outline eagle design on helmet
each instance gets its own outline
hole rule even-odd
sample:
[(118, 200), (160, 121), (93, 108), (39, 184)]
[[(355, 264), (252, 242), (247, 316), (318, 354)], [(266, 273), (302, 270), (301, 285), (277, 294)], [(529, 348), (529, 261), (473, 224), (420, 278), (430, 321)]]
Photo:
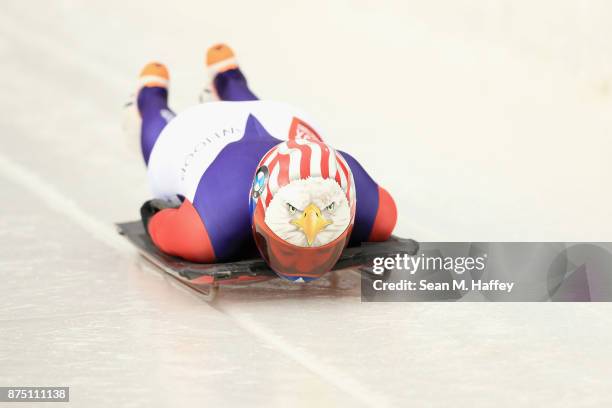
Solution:
[(321, 276), (333, 267), (347, 243), (354, 223), (356, 204), (355, 185), (350, 168), (340, 153), (322, 141), (319, 135), (305, 122), (294, 117), (290, 130), (289, 139), (275, 146), (264, 155), (256, 170), (251, 190), (252, 225), (256, 243), (262, 255), (279, 276), (293, 280), (311, 280)]

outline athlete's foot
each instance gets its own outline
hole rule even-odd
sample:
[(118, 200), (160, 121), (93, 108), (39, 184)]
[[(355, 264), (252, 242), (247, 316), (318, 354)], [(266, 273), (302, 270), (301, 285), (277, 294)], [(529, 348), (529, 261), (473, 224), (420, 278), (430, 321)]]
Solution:
[(217, 44), (208, 49), (206, 57), (206, 63), (209, 79), (208, 83), (200, 94), (200, 102), (206, 102), (220, 99), (214, 87), (214, 80), (217, 75), (226, 71), (238, 68), (238, 64), (233, 51), (230, 47), (225, 44)]
[(238, 66), (233, 50), (225, 44), (217, 44), (208, 49), (206, 57), (206, 64), (210, 75), (213, 79), (218, 73), (224, 72), (230, 69), (236, 69)]
[(124, 106), (123, 113), (122, 127), (126, 136), (130, 149), (136, 151), (140, 151), (140, 136), (142, 121), (137, 102), (139, 93), (143, 88), (150, 87), (167, 88), (169, 83), (169, 74), (167, 69), (163, 64), (156, 62), (151, 62), (144, 66), (140, 73), (137, 88), (134, 93), (130, 94), (127, 101)]
[(139, 90), (144, 87), (158, 87), (167, 88), (169, 83), (169, 74), (166, 66), (158, 62), (151, 62), (146, 65), (141, 71), (139, 78)]

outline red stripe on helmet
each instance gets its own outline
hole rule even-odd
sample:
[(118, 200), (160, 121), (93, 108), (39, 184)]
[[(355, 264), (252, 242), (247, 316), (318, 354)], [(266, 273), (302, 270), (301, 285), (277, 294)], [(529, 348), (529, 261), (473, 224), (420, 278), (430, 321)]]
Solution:
[(329, 172), (329, 159), (330, 151), (329, 147), (325, 144), (321, 144), (321, 174), (322, 178), (326, 179), (330, 177)]
[(279, 154), (278, 166), (280, 166), (278, 176), (278, 184), (279, 188), (288, 184), (289, 182), (289, 174), (290, 154)]
[(341, 186), (341, 179), (339, 171), (337, 169), (335, 177), (335, 181)]
[(311, 158), (312, 150), (309, 145), (299, 144), (295, 140), (291, 140), (287, 142), (288, 148), (295, 148), (301, 151), (300, 170), (300, 178), (306, 178), (310, 176), (310, 162)]
[(269, 188), (269, 183), (267, 183), (268, 185), (266, 187), (267, 192), (266, 194), (265, 207), (267, 208), (272, 198), (272, 194)]
[[(270, 202), (273, 197), (273, 195), (270, 189), (270, 183), (269, 179), (266, 185), (266, 194), (265, 207), (267, 208)], [(270, 179), (272, 177), (272, 173), (274, 168), (277, 164), (279, 160), (279, 155), (277, 154), (271, 161), (268, 167), (269, 175)], [(275, 152), (278, 149), (274, 149)]]
[(346, 193), (347, 199), (350, 203), (350, 197), (351, 181), (349, 172), (346, 165), (345, 165), (344, 161), (338, 153), (336, 153), (336, 158), (338, 163), (339, 163), (342, 170), (345, 176), (345, 178), (347, 182), (347, 188)]

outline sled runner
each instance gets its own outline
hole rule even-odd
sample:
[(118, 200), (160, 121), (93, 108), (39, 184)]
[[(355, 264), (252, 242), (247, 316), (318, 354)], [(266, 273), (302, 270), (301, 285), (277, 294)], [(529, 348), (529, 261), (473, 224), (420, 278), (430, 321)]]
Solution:
[[(266, 280), (278, 277), (268, 266), (262, 258), (256, 258), (233, 262), (210, 264), (194, 263), (164, 254), (156, 248), (145, 231), (141, 221), (128, 222), (116, 224), (120, 234), (126, 237), (137, 249), (142, 256), (159, 268), (193, 289), (203, 294), (206, 300), (211, 301), (215, 298), (220, 285), (229, 284), (243, 284)], [(389, 240), (382, 242), (363, 243), (358, 247), (350, 247), (345, 249), (333, 270), (355, 268), (364, 273), (372, 273), (371, 264), (374, 258), (407, 254), (412, 255), (416, 254), (419, 246), (416, 241), (392, 236)]]

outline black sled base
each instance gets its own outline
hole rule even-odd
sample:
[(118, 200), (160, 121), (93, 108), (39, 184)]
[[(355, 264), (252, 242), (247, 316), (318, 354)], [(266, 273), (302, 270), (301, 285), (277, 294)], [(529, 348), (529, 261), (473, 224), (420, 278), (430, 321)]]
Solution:
[[(126, 237), (137, 249), (142, 256), (159, 268), (185, 284), (200, 292), (210, 300), (214, 299), (219, 285), (224, 284), (243, 284), (275, 278), (277, 276), (261, 257), (233, 262), (210, 264), (194, 263), (172, 256), (163, 253), (157, 249), (145, 231), (141, 220), (116, 224), (120, 234)], [(407, 254), (412, 255), (417, 253), (419, 246), (416, 241), (392, 236), (389, 240), (382, 242), (363, 243), (358, 247), (350, 247), (345, 249), (333, 269), (337, 270), (351, 268), (356, 268), (363, 273), (371, 273), (371, 265), (374, 258)]]

